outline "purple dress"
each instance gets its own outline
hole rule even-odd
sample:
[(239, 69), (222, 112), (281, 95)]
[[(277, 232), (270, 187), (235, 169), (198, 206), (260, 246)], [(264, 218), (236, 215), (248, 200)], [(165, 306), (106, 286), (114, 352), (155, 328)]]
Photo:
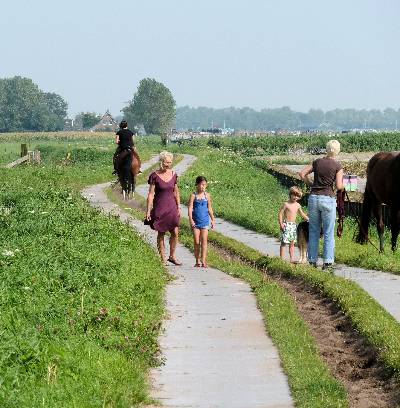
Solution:
[(175, 227), (179, 226), (179, 215), (176, 201), (174, 193), (174, 189), (177, 182), (177, 177), (176, 173), (173, 173), (172, 178), (166, 182), (155, 172), (150, 174), (148, 181), (149, 185), (155, 184), (155, 192), (152, 211), (151, 209), (151, 216), (150, 227), (156, 231), (163, 232), (172, 231)]

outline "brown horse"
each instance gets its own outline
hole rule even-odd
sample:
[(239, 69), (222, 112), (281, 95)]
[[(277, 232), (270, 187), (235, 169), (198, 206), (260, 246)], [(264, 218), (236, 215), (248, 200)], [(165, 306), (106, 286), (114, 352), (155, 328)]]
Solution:
[(136, 178), (140, 171), (141, 165), (141, 160), (137, 152), (132, 149), (131, 154), (131, 164), (129, 174), (125, 174), (124, 163), (121, 163), (118, 167), (118, 177), (120, 184), (122, 188), (122, 192), (124, 199), (127, 198), (134, 193), (135, 189), (136, 182)]
[(377, 227), (380, 243), (380, 251), (384, 252), (384, 224), (382, 216), (382, 204), (386, 204), (390, 208), (391, 238), (391, 247), (393, 252), (396, 248), (400, 227), (400, 193), (398, 177), (400, 176), (400, 152), (381, 152), (374, 155), (370, 160), (367, 167), (367, 181), (365, 190), (361, 220), (361, 224), (356, 239), (357, 242), (364, 244), (368, 242), (368, 230), (372, 211), (377, 221)]

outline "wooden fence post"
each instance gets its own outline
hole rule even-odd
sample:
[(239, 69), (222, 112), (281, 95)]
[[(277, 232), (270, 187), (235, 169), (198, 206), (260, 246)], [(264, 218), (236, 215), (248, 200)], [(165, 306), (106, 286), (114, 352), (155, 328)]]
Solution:
[(21, 157), (23, 157), (27, 155), (28, 153), (27, 144), (21, 144)]

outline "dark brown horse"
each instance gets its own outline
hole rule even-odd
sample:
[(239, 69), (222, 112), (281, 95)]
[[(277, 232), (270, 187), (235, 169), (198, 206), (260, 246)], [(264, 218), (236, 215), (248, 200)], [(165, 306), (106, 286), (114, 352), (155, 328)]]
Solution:
[(131, 163), (129, 172), (125, 167), (124, 158), (118, 167), (118, 177), (120, 184), (122, 188), (122, 192), (124, 199), (127, 198), (134, 193), (135, 189), (136, 182), (136, 178), (140, 171), (141, 166), (141, 162), (140, 158), (138, 154), (135, 150), (132, 150), (130, 159)]
[(356, 241), (363, 244), (368, 242), (368, 230), (372, 211), (377, 221), (377, 227), (380, 243), (380, 251), (383, 252), (384, 248), (384, 224), (382, 216), (382, 204), (386, 204), (390, 208), (391, 238), (391, 243), (392, 251), (396, 250), (397, 240), (400, 229), (400, 188), (399, 184), (400, 170), (400, 152), (381, 152), (374, 155), (370, 160), (367, 167), (367, 181), (364, 196), (363, 207), (360, 225)]

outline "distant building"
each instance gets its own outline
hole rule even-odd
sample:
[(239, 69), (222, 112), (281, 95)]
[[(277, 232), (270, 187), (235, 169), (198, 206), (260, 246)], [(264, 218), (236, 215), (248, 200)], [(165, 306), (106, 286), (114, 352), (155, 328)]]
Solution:
[(64, 126), (63, 130), (66, 131), (70, 131), (74, 130), (74, 123), (73, 119), (70, 119), (68, 118), (64, 120)]
[(116, 132), (119, 128), (119, 126), (108, 110), (107, 110), (98, 123), (88, 130), (92, 132), (97, 131), (105, 131)]

